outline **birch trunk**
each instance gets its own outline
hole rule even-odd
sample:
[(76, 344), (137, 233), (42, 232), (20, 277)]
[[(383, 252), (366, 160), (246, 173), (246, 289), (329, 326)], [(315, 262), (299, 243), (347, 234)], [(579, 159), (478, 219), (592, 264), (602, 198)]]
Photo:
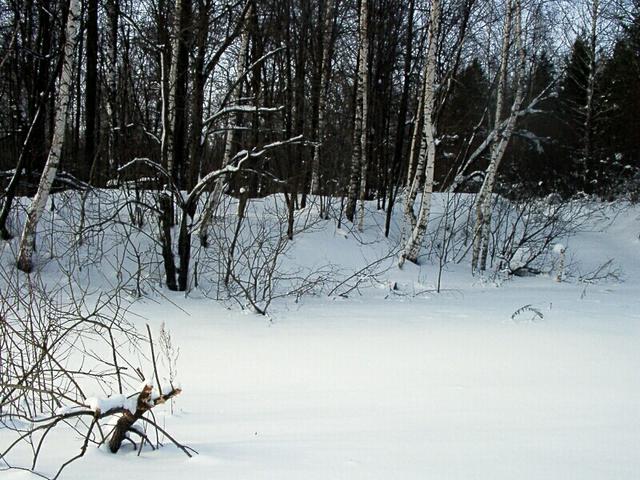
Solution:
[(505, 32), (503, 36), (502, 62), (499, 95), (496, 108), (496, 129), (501, 121), (500, 114), (506, 88), (506, 68), (511, 32), (511, 21), (515, 8), (515, 39), (518, 52), (518, 64), (516, 78), (516, 91), (509, 117), (491, 152), (490, 162), (485, 173), (485, 177), (476, 201), (476, 221), (474, 231), (474, 240), (472, 258), (472, 271), (486, 270), (491, 222), (491, 203), (497, 172), (514, 130), (524, 97), (525, 65), (526, 58), (523, 43), (521, 0), (516, 0), (509, 5), (507, 17), (505, 21)]
[(364, 120), (364, 104), (365, 88), (363, 84), (367, 80), (368, 64), (368, 0), (361, 0), (359, 16), (359, 40), (357, 81), (354, 129), (353, 136), (353, 149), (346, 208), (345, 215), (349, 221), (353, 222), (354, 220), (358, 195), (358, 187), (366, 186), (366, 178), (358, 182), (363, 169), (363, 160), (366, 154), (363, 152), (363, 137), (365, 140), (365, 148), (366, 146), (366, 131), (363, 136), (363, 130), (366, 130)]
[(409, 185), (404, 204), (405, 226), (409, 226), (411, 230), (416, 227), (417, 219), (413, 209), (418, 192), (423, 182), (425, 171), (425, 156), (423, 150), (425, 146), (424, 137), (424, 125), (426, 88), (426, 71), (425, 74), (425, 80), (423, 83), (416, 113), (416, 118), (410, 147), (407, 185)]
[(423, 133), (423, 140), (415, 176), (413, 180), (412, 189), (417, 192), (420, 179), (424, 171), (425, 177), (419, 214), (414, 226), (412, 204), (410, 210), (411, 217), (406, 219), (412, 223), (411, 232), (399, 261), (401, 267), (406, 260), (416, 263), (428, 225), (433, 187), (436, 147), (434, 117), (437, 58), (437, 45), (440, 28), (441, 6), (440, 0), (433, 0), (431, 7), (429, 36), (428, 41), (427, 61), (425, 67)]
[[(490, 220), (487, 215), (490, 211), (490, 204), (495, 174), (499, 140), (491, 148), (490, 162), (486, 170), (484, 180), (477, 198), (475, 207), (476, 213), (476, 219), (474, 229), (472, 257), (472, 273), (479, 269), (484, 270), (481, 264), (480, 259), (484, 238), (489, 236)], [(508, 61), (512, 28), (513, 0), (509, 0), (504, 23), (501, 49), (500, 66), (494, 123), (494, 130), (496, 130), (501, 121), (508, 69)]]
[(69, 10), (67, 20), (63, 64), (58, 95), (56, 99), (54, 128), (52, 141), (48, 156), (41, 177), (37, 191), (31, 203), (27, 213), (27, 218), (23, 229), (18, 253), (17, 266), (21, 271), (30, 272), (32, 268), (32, 257), (35, 246), (35, 236), (37, 225), (43, 213), (59, 165), (66, 125), (72, 85), (75, 47), (79, 36), (80, 18), (80, 0), (70, 0)]
[(166, 155), (166, 168), (170, 175), (172, 180), (175, 180), (175, 144), (174, 131), (176, 112), (176, 95), (178, 80), (178, 54), (180, 47), (180, 15), (183, 0), (175, 0), (173, 35), (169, 72), (169, 80), (167, 96), (167, 104), (165, 108), (166, 123), (164, 127)]
[(110, 173), (114, 172), (117, 168), (115, 161), (115, 135), (117, 124), (116, 108), (117, 98), (117, 75), (118, 63), (117, 58), (118, 46), (117, 42), (118, 26), (118, 0), (107, 0), (106, 4), (108, 29), (107, 66), (105, 75), (106, 79), (107, 95), (106, 109), (108, 122), (107, 135), (107, 153)]
[(176, 185), (182, 186), (185, 160), (185, 111), (187, 91), (186, 77), (188, 73), (189, 55), (187, 48), (190, 32), (191, 0), (175, 0), (172, 48), (169, 81), (168, 107), (167, 112), (169, 123), (169, 132), (167, 148), (167, 169)]
[(359, 82), (361, 94), (362, 114), (360, 136), (360, 199), (359, 230), (363, 232), (364, 226), (365, 207), (367, 183), (368, 164), (369, 162), (367, 154), (368, 130), (368, 120), (369, 86), (368, 74), (369, 68), (369, 46), (368, 23), (368, 0), (361, 0), (361, 22), (362, 22), (360, 47), (361, 51), (361, 60), (359, 74)]

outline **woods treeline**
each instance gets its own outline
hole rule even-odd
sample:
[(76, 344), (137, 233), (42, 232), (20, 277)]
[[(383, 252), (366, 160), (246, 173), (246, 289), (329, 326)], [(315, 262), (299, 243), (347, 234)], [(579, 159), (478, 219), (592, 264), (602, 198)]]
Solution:
[[(0, 166), (4, 188), (0, 226), (4, 239), (16, 234), (6, 224), (16, 195), (35, 195), (23, 228), (18, 266), (29, 271), (36, 225), (52, 189), (114, 187), (133, 180), (164, 194), (157, 197), (165, 261), (170, 288), (182, 289), (180, 261), (188, 263), (192, 232), (198, 231), (201, 245), (207, 245), (208, 227), (224, 193), (251, 198), (283, 193), (289, 212), (288, 237), (292, 237), (295, 211), (306, 207), (309, 194), (341, 199), (341, 215), (362, 229), (366, 201), (375, 200), (378, 208), (387, 212), (386, 234), (395, 204), (401, 199), (406, 228), (400, 262), (417, 261), (429, 220), (432, 191), (477, 192), (472, 268), (485, 269), (494, 193), (510, 198), (556, 194), (566, 198), (582, 193), (608, 199), (637, 193), (640, 162), (640, 3), (636, 0), (277, 0), (31, 0), (3, 2), (0, 13)], [(177, 236), (177, 252), (173, 252), (172, 234)]]
[[(158, 449), (164, 436), (190, 457), (194, 451), (175, 440), (150, 412), (182, 391), (175, 379), (178, 351), (164, 325), (155, 345), (150, 327), (139, 333), (127, 309), (143, 296), (179, 307), (165, 290), (212, 299), (266, 316), (276, 300), (314, 294), (343, 299), (371, 288), (391, 299), (441, 291), (448, 264), (467, 264), (480, 285), (517, 276), (538, 275), (585, 285), (622, 278), (613, 258), (585, 273), (574, 266), (565, 240), (582, 229), (606, 228), (618, 206), (640, 199), (640, 0), (0, 0), (0, 425), (16, 435), (0, 454), (1, 467), (37, 471), (49, 431), (67, 424), (82, 441), (80, 453), (62, 460), (53, 480), (92, 445), (108, 444), (114, 453), (126, 442)], [(383, 274), (408, 262), (429, 264), (406, 284)], [(24, 447), (32, 454), (26, 467), (8, 458)], [(529, 303), (514, 312), (512, 320), (524, 312), (543, 315)], [(292, 241), (303, 233), (318, 234), (307, 243)], [(158, 359), (169, 374), (166, 386), (158, 372)], [(87, 386), (108, 395), (88, 398)]]

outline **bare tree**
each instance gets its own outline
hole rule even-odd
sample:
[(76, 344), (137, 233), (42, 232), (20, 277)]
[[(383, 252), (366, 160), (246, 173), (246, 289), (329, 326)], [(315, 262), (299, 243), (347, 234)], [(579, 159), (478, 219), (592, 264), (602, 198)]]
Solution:
[(117, 107), (117, 82), (118, 60), (118, 48), (119, 0), (106, 0), (107, 24), (107, 58), (105, 72), (105, 81), (107, 100), (105, 104), (107, 115), (107, 138), (105, 143), (107, 144), (107, 156), (109, 164), (109, 172), (113, 173), (116, 164), (115, 137), (115, 133), (118, 123), (116, 111)]
[[(411, 228), (410, 233), (399, 261), (401, 267), (406, 260), (416, 263), (427, 228), (429, 215), (431, 208), (431, 197), (433, 189), (436, 149), (436, 129), (434, 116), (437, 60), (438, 39), (440, 34), (441, 8), (440, 0), (432, 0), (428, 39), (427, 60), (425, 65), (424, 82), (424, 96), (422, 101), (424, 110), (423, 125), (423, 138), (415, 174), (411, 187), (412, 192), (417, 192), (422, 181), (422, 175), (425, 175), (422, 192), (420, 211), (416, 222), (414, 219), (413, 206), (408, 197), (405, 207), (405, 228)], [(409, 196), (415, 198), (415, 193)]]
[(364, 218), (364, 201), (366, 197), (367, 174), (368, 166), (367, 160), (368, 116), (369, 48), (368, 19), (369, 13), (368, 0), (361, 0), (359, 13), (357, 82), (356, 95), (356, 103), (351, 171), (346, 209), (347, 220), (354, 221), (359, 190), (361, 203), (360, 212), (359, 228), (362, 229)]
[(166, 111), (169, 122), (169, 130), (167, 150), (167, 170), (171, 173), (174, 180), (181, 187), (184, 179), (186, 133), (186, 121), (187, 77), (189, 65), (189, 44), (191, 36), (191, 22), (192, 0), (175, 0), (173, 35), (169, 82), (168, 103)]
[[(211, 224), (211, 219), (218, 207), (223, 193), (225, 177), (220, 176), (214, 184), (213, 191), (209, 196), (203, 211), (202, 219), (199, 230), (199, 236), (201, 245), (206, 246), (207, 242), (208, 230)], [(246, 74), (246, 64), (249, 45), (249, 28), (246, 24), (241, 37), (240, 53), (238, 57), (236, 69), (237, 72), (234, 84), (230, 91), (230, 96), (234, 102), (238, 101), (242, 94), (241, 84)], [(237, 110), (233, 110), (228, 114), (226, 138), (221, 166), (226, 167), (231, 159), (233, 151), (236, 145), (238, 121), (241, 117)], [(250, 2), (245, 18), (245, 23), (247, 23), (252, 14), (253, 5)]]
[(515, 19), (515, 45), (518, 55), (517, 59), (516, 88), (514, 99), (510, 112), (503, 129), (493, 145), (489, 164), (485, 172), (485, 177), (476, 201), (476, 218), (474, 232), (474, 241), (472, 255), (472, 271), (485, 270), (486, 266), (491, 218), (491, 201), (497, 172), (507, 147), (515, 128), (524, 97), (525, 68), (526, 64), (522, 24), (522, 9), (520, 0), (510, 0), (505, 17), (501, 52), (500, 69), (496, 106), (496, 128), (503, 122), (502, 114), (504, 101), (506, 94), (508, 61), (510, 49), (512, 32), (512, 23)]
[(318, 94), (318, 113), (316, 143), (313, 156), (311, 175), (311, 192), (317, 194), (321, 193), (320, 175), (321, 151), (325, 133), (326, 125), (326, 114), (328, 87), (331, 74), (331, 56), (333, 48), (333, 28), (335, 21), (335, 4), (336, 0), (325, 0), (323, 7), (324, 20), (322, 32), (322, 50), (321, 71), (320, 88)]
[(17, 262), (18, 268), (26, 272), (32, 271), (32, 255), (35, 248), (35, 237), (37, 225), (44, 209), (59, 165), (67, 120), (68, 109), (70, 100), (74, 60), (74, 52), (79, 33), (80, 19), (80, 0), (70, 0), (66, 29), (66, 35), (62, 71), (55, 109), (55, 124), (51, 146), (36, 194), (32, 201), (27, 214), (27, 219), (22, 232)]
[[(133, 425), (139, 420), (157, 429), (189, 456), (194, 451), (179, 443), (147, 414), (152, 409), (181, 393), (179, 384), (172, 381), (163, 385), (158, 369), (153, 339), (148, 325), (149, 366), (136, 366), (126, 352), (132, 351), (139, 354), (146, 343), (145, 335), (138, 333), (127, 319), (127, 307), (122, 298), (123, 289), (121, 284), (112, 291), (99, 296), (95, 303), (88, 303), (86, 289), (79, 288), (70, 276), (63, 288), (66, 295), (61, 295), (61, 290), (49, 290), (37, 275), (30, 276), (26, 282), (17, 284), (5, 271), (0, 271), (0, 281), (4, 285), (0, 295), (0, 344), (3, 354), (0, 364), (0, 421), (9, 439), (0, 454), (3, 469), (14, 468), (36, 472), (40, 477), (57, 479), (68, 465), (84, 456), (90, 444), (99, 446), (108, 442), (111, 452), (117, 452), (125, 439), (131, 442), (131, 434), (140, 437), (140, 450), (146, 442), (153, 450), (159, 446)], [(82, 434), (80, 452), (64, 459), (50, 477), (37, 471), (39, 459), (45, 454), (49, 434), (56, 428), (65, 425)], [(14, 462), (13, 453), (24, 446), (32, 452), (28, 467)], [(136, 387), (144, 378), (141, 367), (148, 367), (152, 372), (141, 391)], [(109, 396), (88, 396), (93, 391), (112, 392)], [(107, 420), (117, 420), (113, 429)], [(25, 456), (16, 454), (17, 461)], [(69, 297), (69, 301), (60, 301), (64, 297)]]
[[(262, 157), (266, 154), (283, 146), (302, 142), (302, 136), (298, 136), (275, 142), (249, 150), (242, 150), (233, 156), (225, 167), (210, 172), (206, 175), (185, 195), (171, 179), (171, 173), (161, 165), (148, 158), (136, 158), (121, 167), (121, 172), (142, 165), (150, 167), (167, 187), (157, 195), (160, 206), (158, 210), (160, 227), (160, 241), (166, 277), (166, 285), (170, 290), (187, 291), (191, 269), (191, 238), (198, 219), (190, 220), (195, 214), (197, 205), (205, 191), (216, 182), (219, 177), (234, 174), (249, 166), (250, 163)], [(166, 212), (174, 208), (173, 202), (174, 197), (179, 212), (177, 256), (180, 263), (176, 265), (170, 224), (166, 220)]]

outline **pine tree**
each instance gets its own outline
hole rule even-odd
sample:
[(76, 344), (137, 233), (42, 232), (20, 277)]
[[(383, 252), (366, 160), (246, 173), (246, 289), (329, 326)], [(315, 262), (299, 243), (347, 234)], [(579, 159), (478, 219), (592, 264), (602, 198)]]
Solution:
[(600, 89), (603, 93), (603, 103), (606, 108), (607, 114), (603, 122), (602, 131), (603, 153), (601, 163), (603, 170), (601, 176), (604, 182), (602, 193), (618, 194), (623, 192), (618, 191), (621, 182), (635, 174), (640, 168), (640, 145), (638, 141), (640, 129), (640, 62), (640, 17), (636, 16), (634, 21), (628, 26), (624, 36), (616, 44), (611, 58), (606, 61), (600, 81)]
[[(538, 104), (538, 113), (523, 118), (516, 132), (512, 143), (507, 150), (504, 167), (501, 177), (502, 182), (501, 193), (509, 197), (534, 194), (541, 195), (553, 192), (564, 193), (568, 190), (570, 163), (566, 161), (565, 154), (559, 147), (556, 137), (563, 129), (559, 116), (559, 104), (555, 97), (545, 99)], [(537, 96), (554, 84), (556, 76), (556, 69), (548, 54), (543, 51), (532, 60), (533, 65), (526, 81), (527, 86), (526, 103), (530, 103)]]
[(564, 127), (560, 133), (559, 139), (565, 150), (565, 156), (569, 164), (569, 169), (574, 176), (572, 183), (579, 188), (585, 189), (588, 176), (586, 163), (583, 154), (582, 146), (585, 112), (584, 108), (587, 101), (587, 87), (589, 75), (589, 54), (586, 41), (583, 37), (578, 37), (574, 42), (568, 62), (561, 81), (558, 98), (560, 106), (559, 114)]

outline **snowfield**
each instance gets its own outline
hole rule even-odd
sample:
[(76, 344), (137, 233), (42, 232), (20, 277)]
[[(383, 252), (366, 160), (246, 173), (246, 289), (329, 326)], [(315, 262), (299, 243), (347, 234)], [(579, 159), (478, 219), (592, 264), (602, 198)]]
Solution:
[[(566, 247), (568, 279), (558, 283), (552, 274), (505, 280), (473, 278), (466, 263), (446, 265), (440, 294), (435, 292), (435, 265), (406, 265), (402, 271), (390, 265), (373, 284), (343, 296), (321, 295), (275, 301), (267, 317), (243, 311), (231, 303), (217, 303), (193, 291), (189, 297), (178, 293), (153, 294), (134, 304), (135, 321), (142, 329), (147, 321), (156, 333), (164, 321), (180, 351), (177, 374), (184, 392), (173, 401), (173, 415), (168, 404), (154, 409), (161, 425), (182, 442), (200, 453), (190, 459), (168, 442), (159, 450), (144, 449), (140, 455), (127, 443), (118, 454), (90, 446), (86, 455), (62, 473), (67, 479), (153, 478), (157, 480), (193, 479), (300, 480), (356, 479), (513, 480), (634, 480), (640, 478), (640, 212), (637, 206), (623, 210), (604, 227), (599, 224), (561, 242)], [(353, 272), (390, 249), (378, 237), (383, 214), (372, 213), (363, 243), (331, 222), (296, 239), (286, 261), (298, 265), (323, 265), (329, 260)], [(80, 448), (82, 439), (66, 429), (51, 436), (37, 470), (47, 474)], [(578, 273), (592, 270), (611, 258), (619, 270), (620, 281), (578, 282)], [(3, 480), (32, 478), (28, 471), (3, 471)], [(0, 448), (8, 443), (8, 432), (0, 430)], [(10, 262), (6, 247), (2, 259)]]

